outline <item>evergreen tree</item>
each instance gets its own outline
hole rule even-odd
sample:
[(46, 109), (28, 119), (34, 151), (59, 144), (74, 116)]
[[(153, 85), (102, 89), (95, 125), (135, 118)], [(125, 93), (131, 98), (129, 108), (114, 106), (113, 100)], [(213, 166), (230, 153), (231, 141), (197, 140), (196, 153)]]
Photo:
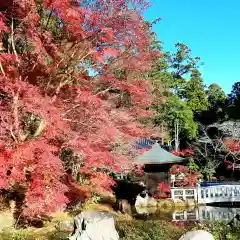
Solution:
[(187, 102), (187, 104), (193, 112), (194, 113), (200, 112), (206, 110), (208, 110), (207, 109), (209, 105), (208, 100), (205, 89), (203, 88), (205, 87), (203, 81), (201, 77), (201, 73), (197, 70), (193, 70), (191, 76), (190, 80), (186, 82), (185, 92), (185, 96), (184, 97)]

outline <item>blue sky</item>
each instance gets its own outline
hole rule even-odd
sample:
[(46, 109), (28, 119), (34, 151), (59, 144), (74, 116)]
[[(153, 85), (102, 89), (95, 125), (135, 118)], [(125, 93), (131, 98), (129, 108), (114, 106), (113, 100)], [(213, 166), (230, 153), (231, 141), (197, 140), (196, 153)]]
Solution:
[(240, 81), (240, 0), (156, 0), (152, 0), (153, 4), (145, 13), (144, 15), (147, 20), (153, 20), (162, 16), (162, 21), (155, 25), (153, 30), (158, 33), (158, 38), (164, 42), (165, 50), (174, 50), (174, 44), (177, 42), (182, 42), (189, 46), (192, 50), (192, 55), (201, 57), (202, 61), (205, 63), (201, 70), (204, 80), (207, 85), (214, 82), (219, 84), (224, 89), (226, 93), (229, 93), (234, 82)]

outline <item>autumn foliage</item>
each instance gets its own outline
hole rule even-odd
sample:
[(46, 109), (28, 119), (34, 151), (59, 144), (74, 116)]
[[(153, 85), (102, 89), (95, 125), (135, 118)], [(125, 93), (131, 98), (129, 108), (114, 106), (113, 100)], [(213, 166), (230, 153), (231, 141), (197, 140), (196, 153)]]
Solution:
[(180, 165), (173, 165), (169, 172), (171, 175), (175, 175), (176, 180), (175, 184), (182, 187), (185, 186), (195, 187), (198, 182), (199, 182), (200, 174), (199, 172), (191, 171), (188, 167)]
[(238, 140), (229, 139), (225, 139), (224, 142), (225, 145), (228, 152), (236, 153), (240, 152), (240, 141)]
[[(149, 136), (152, 132), (152, 128), (143, 128), (138, 119), (154, 114), (146, 109), (153, 99), (151, 94), (152, 89), (148, 81), (141, 77), (143, 72), (148, 70), (159, 53), (148, 49), (150, 41), (148, 27), (141, 16), (141, 12), (149, 5), (145, 0), (106, 0), (81, 1), (63, 0), (14, 0), (7, 5), (0, 6), (0, 35), (2, 43), (0, 58), (0, 140), (1, 145), (0, 160), (0, 188), (8, 188), (17, 182), (23, 184), (26, 188), (26, 196), (23, 209), (23, 213), (30, 216), (54, 211), (71, 201), (68, 192), (74, 188), (80, 194), (86, 190), (85, 186), (74, 187), (73, 181), (68, 182), (64, 180), (65, 173), (64, 164), (59, 157), (60, 150), (66, 147), (71, 148), (83, 155), (83, 164), (80, 171), (88, 176), (87, 181), (89, 186), (99, 192), (109, 191), (113, 182), (107, 173), (126, 171), (131, 167), (130, 163), (134, 156), (129, 146), (132, 141), (140, 137)], [(26, 171), (30, 172), (30, 179), (26, 180)]]
[(171, 151), (171, 153), (177, 156), (186, 157), (193, 156), (194, 154), (194, 152), (190, 149), (184, 149), (180, 151)]
[(157, 193), (154, 194), (153, 197), (158, 199), (161, 198), (169, 198), (170, 196), (170, 185), (168, 181), (164, 181), (166, 182), (162, 182), (158, 184)]

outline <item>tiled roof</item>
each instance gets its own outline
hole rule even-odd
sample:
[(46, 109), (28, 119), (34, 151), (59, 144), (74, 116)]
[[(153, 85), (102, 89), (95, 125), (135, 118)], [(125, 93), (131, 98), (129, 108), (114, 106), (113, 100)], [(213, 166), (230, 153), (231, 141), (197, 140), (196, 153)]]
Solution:
[(145, 152), (141, 155), (136, 158), (136, 162), (142, 164), (163, 164), (170, 163), (181, 162), (185, 160), (186, 159), (176, 156), (160, 147), (161, 146), (157, 143), (155, 143), (150, 150), (149, 150)]

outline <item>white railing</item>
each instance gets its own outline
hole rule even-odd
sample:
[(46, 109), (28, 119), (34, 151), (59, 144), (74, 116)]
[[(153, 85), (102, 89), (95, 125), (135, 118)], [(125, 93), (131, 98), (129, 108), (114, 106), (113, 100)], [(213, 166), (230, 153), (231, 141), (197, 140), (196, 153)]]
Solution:
[(240, 201), (240, 185), (216, 185), (218, 186), (200, 187), (197, 190), (197, 191), (198, 200), (196, 201), (200, 204), (203, 204), (217, 202), (236, 202)]
[(171, 188), (171, 198), (174, 200), (193, 200), (197, 202), (199, 204), (204, 204), (216, 202), (240, 202), (240, 185), (217, 185), (215, 186), (202, 187), (192, 188)]
[(177, 200), (197, 200), (197, 189), (195, 188), (171, 188), (171, 195), (172, 199)]

